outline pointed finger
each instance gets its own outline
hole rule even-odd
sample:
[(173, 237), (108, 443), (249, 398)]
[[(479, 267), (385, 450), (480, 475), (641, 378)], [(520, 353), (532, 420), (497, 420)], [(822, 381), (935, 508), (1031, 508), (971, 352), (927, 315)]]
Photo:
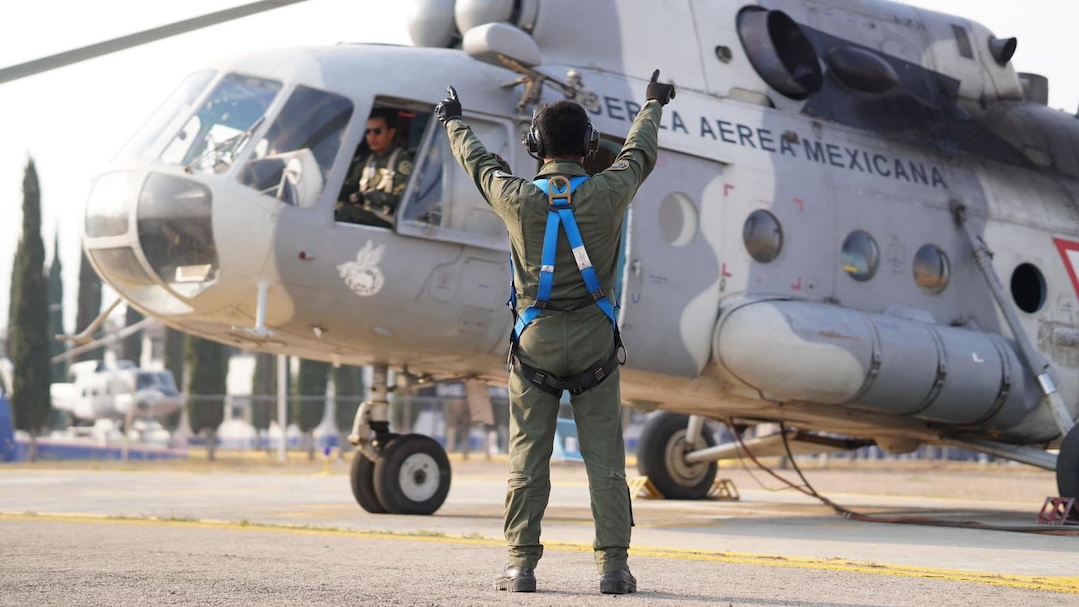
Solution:
[(652, 75), (650, 82), (654, 83), (658, 81), (659, 73), (660, 75), (660, 70), (656, 69)]
[(447, 89), (449, 95), (451, 100), (458, 101), (458, 97), (457, 93), (454, 87), (452, 86), (448, 86)]

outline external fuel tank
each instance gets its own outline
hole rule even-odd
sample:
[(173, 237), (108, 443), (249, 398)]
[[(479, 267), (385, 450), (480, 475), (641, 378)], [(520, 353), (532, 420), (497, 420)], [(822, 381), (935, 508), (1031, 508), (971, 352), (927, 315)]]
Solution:
[(989, 423), (993, 428), (1006, 429), (1020, 422), (1039, 402), (1036, 379), (1025, 369), (1015, 348), (1001, 336), (961, 327), (940, 325), (887, 314), (869, 313), (836, 305), (797, 301), (765, 300), (736, 305), (723, 312), (713, 337), (713, 351), (718, 362), (726, 372), (773, 400), (794, 400), (851, 406), (899, 416), (911, 416), (928, 421), (977, 426)]

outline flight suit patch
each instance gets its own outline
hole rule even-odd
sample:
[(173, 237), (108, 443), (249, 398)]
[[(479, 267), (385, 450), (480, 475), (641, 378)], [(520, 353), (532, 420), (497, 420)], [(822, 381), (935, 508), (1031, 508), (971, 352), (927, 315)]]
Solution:
[(410, 175), (413, 166), (411, 161), (405, 161), (399, 163), (397, 170), (398, 173), (404, 176)]
[(616, 171), (620, 171), (627, 170), (630, 166), (628, 160), (621, 160), (616, 162), (610, 166), (608, 170)]

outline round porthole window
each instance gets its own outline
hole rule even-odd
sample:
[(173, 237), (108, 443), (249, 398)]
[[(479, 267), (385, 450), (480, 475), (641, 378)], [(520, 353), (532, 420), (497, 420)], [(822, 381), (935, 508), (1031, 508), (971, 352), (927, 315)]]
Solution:
[(917, 285), (931, 293), (939, 293), (946, 288), (949, 278), (949, 266), (947, 257), (940, 248), (932, 244), (926, 244), (919, 248), (914, 257), (912, 267), (914, 279)]
[(745, 247), (752, 258), (756, 261), (762, 263), (769, 263), (777, 257), (782, 247), (783, 236), (781, 227), (774, 215), (764, 210), (755, 210), (747, 218), (743, 227), (743, 236)]
[(1010, 290), (1016, 304), (1023, 312), (1034, 313), (1041, 309), (1045, 302), (1046, 296), (1046, 283), (1043, 275), (1037, 267), (1029, 263), (1021, 263), (1013, 272), (1010, 283)]
[(869, 233), (862, 230), (855, 230), (849, 234), (843, 243), (841, 251), (841, 262), (844, 270), (854, 279), (858, 281), (867, 281), (874, 276), (878, 267), (880, 257), (879, 248), (875, 240)]

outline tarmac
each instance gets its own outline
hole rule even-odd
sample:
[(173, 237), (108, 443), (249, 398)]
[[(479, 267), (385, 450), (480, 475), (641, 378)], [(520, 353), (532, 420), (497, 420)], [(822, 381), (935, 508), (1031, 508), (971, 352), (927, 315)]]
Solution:
[[(639, 593), (623, 596), (600, 595), (591, 546), (593, 533), (584, 469), (579, 464), (553, 464), (551, 500), (544, 521), (545, 555), (537, 571), (540, 586), (534, 595), (494, 591), (492, 580), (505, 563), (502, 511), (507, 463), (453, 457), (453, 479), (447, 503), (433, 516), (371, 515), (357, 506), (348, 487), (348, 460), (273, 462), (272, 456), (224, 454), (218, 462), (46, 463), (0, 466), (0, 605), (612, 605), (687, 605), (863, 607), (901, 605), (1079, 605), (1079, 526), (1035, 525), (1043, 499), (1054, 492), (1053, 474), (1025, 467), (993, 464), (836, 463), (804, 470), (809, 483), (831, 500), (879, 522), (839, 514), (815, 498), (787, 488), (767, 473), (737, 466), (720, 468), (720, 477), (730, 479), (740, 499), (683, 502), (636, 497), (630, 565), (639, 582)], [(780, 475), (797, 479), (789, 469)]]

